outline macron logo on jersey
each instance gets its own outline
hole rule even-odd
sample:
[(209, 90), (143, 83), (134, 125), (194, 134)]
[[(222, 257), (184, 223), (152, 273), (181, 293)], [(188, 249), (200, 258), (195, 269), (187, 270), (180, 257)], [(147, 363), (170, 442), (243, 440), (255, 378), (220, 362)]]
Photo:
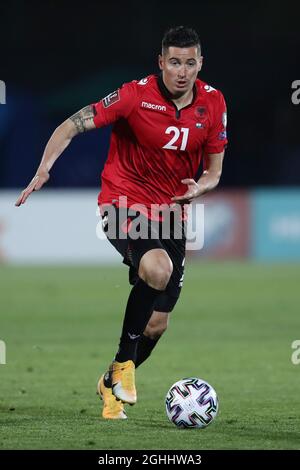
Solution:
[(167, 110), (166, 106), (162, 105), (155, 104), (143, 101), (141, 104), (141, 107), (144, 108), (150, 109), (158, 111), (165, 111)]

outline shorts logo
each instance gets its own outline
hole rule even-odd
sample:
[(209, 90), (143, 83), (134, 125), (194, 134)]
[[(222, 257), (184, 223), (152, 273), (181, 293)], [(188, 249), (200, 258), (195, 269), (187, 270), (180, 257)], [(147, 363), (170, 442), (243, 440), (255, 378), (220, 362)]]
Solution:
[(166, 106), (162, 105), (155, 104), (143, 101), (141, 104), (141, 107), (157, 111), (164, 111), (164, 113), (167, 109)]
[(107, 108), (116, 102), (117, 102), (121, 99), (120, 98), (119, 90), (115, 90), (117, 91), (111, 93), (104, 98), (103, 97), (102, 101), (104, 108)]

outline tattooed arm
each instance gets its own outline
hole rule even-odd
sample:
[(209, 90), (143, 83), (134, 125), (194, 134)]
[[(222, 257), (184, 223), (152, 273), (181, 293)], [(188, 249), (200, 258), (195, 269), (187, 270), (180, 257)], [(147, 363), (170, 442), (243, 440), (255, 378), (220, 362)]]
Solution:
[(70, 143), (73, 137), (80, 133), (90, 130), (95, 129), (95, 125), (93, 119), (94, 114), (92, 105), (89, 105), (79, 111), (65, 121), (58, 127), (57, 127), (47, 144), (40, 164), (34, 177), (29, 184), (26, 189), (23, 190), (15, 204), (17, 207), (25, 203), (27, 199), (32, 192), (40, 189), (48, 180), (50, 176), (49, 172), (54, 163)]
[(71, 120), (75, 127), (74, 131), (73, 129), (74, 134), (73, 136), (86, 131), (94, 129), (96, 127), (93, 120), (94, 114), (92, 105), (90, 105), (83, 108), (72, 116), (67, 121)]

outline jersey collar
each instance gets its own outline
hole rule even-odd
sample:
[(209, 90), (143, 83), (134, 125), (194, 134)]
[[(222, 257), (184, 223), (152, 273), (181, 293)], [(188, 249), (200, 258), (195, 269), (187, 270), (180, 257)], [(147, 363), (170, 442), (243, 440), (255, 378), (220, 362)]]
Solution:
[[(172, 100), (172, 96), (163, 81), (162, 74), (159, 74), (157, 77), (157, 82), (159, 90), (166, 100), (171, 101), (172, 104), (176, 107), (175, 103)], [(197, 88), (195, 83), (194, 82), (193, 91), (193, 98), (191, 103), (183, 108), (181, 108), (181, 110), (193, 105), (197, 97)]]

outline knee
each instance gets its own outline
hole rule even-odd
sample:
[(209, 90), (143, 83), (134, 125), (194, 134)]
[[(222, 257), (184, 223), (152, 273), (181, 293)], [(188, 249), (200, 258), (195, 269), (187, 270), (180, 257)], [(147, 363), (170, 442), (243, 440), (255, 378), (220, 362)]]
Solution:
[[(142, 258), (140, 262), (139, 269), (139, 276), (150, 286), (158, 290), (165, 290), (173, 271), (173, 265), (171, 260), (167, 253), (162, 250), (151, 250), (145, 254)], [(162, 252), (160, 253), (150, 253), (156, 251)]]
[(171, 266), (156, 265), (156, 266), (151, 267), (145, 271), (145, 279), (144, 279), (146, 283), (155, 289), (163, 291), (165, 290), (167, 286), (171, 276), (173, 267)]
[(154, 340), (159, 339), (164, 333), (167, 329), (168, 325), (168, 314), (163, 315), (166, 318), (162, 318), (158, 320), (150, 319), (144, 331), (144, 335)]

